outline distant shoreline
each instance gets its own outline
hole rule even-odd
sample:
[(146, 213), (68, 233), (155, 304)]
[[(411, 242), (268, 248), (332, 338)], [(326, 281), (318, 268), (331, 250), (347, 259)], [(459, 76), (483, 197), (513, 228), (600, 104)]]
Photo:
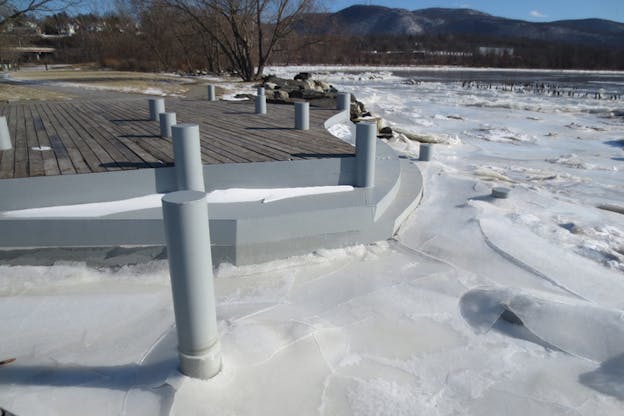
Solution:
[(276, 64), (265, 67), (265, 74), (269, 74), (272, 68), (285, 68), (300, 69), (301, 72), (307, 72), (315, 70), (336, 71), (341, 71), (345, 70), (354, 71), (370, 71), (374, 70), (379, 71), (423, 71), (470, 72), (507, 72), (511, 73), (518, 72), (544, 73), (585, 74), (605, 74), (624, 75), (624, 70), (601, 70), (579, 69), (555, 69), (533, 68), (508, 68), (486, 67), (441, 66), (395, 65), (384, 66), (382, 65), (326, 65), (322, 64), (300, 65)]

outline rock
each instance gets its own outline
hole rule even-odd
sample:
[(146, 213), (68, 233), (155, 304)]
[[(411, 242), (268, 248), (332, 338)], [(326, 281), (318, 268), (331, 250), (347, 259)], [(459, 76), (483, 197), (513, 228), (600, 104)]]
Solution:
[(331, 90), (333, 87), (329, 84), (323, 81), (321, 81), (315, 80), (314, 82), (318, 88), (322, 89), (321, 90), (326, 92)]
[(300, 98), (302, 98), (308, 100), (312, 100), (324, 98), (326, 97), (326, 93), (322, 91), (315, 90), (309, 89), (305, 89), (301, 91), (300, 92)]
[(285, 101), (289, 99), (289, 94), (287, 91), (279, 89), (273, 91), (273, 98), (276, 100)]
[(307, 72), (300, 72), (299, 74), (295, 75), (294, 80), (299, 80), (306, 81), (310, 79), (311, 77), (311, 73)]
[(309, 79), (307, 80), (302, 80), (301, 85), (305, 90), (315, 90), (317, 89), (316, 85), (314, 81)]
[(359, 101), (355, 98), (353, 94), (351, 94), (351, 101), (350, 116), (351, 120), (354, 120), (363, 117), (365, 113), (371, 114), (369, 113), (368, 113), (363, 103)]
[(369, 123), (375, 123), (378, 131), (381, 129), (382, 123), (382, 118), (380, 117), (361, 117), (350, 120), (356, 123), (362, 122)]
[(384, 127), (379, 130), (378, 137), (387, 138), (392, 138), (393, 136), (393, 131), (391, 127), (387, 126), (385, 127)]
[(437, 141), (434, 137), (425, 135), (421, 135), (414, 133), (413, 133), (395, 128), (394, 131), (406, 138), (406, 139), (422, 143), (437, 143)]
[[(309, 101), (312, 106), (327, 108), (336, 108), (336, 95), (338, 91), (331, 85), (326, 82), (310, 79), (312, 74), (305, 72), (296, 75), (293, 80), (280, 78), (273, 75), (268, 75), (263, 78), (263, 82), (260, 86), (264, 86), (267, 91), (267, 99), (269, 102), (282, 103), (290, 103), (301, 99)], [(355, 98), (352, 93), (351, 98), (350, 119), (354, 121), (365, 116), (372, 117), (363, 104)], [(378, 121), (378, 129), (381, 128), (381, 120), (373, 117), (368, 120)]]

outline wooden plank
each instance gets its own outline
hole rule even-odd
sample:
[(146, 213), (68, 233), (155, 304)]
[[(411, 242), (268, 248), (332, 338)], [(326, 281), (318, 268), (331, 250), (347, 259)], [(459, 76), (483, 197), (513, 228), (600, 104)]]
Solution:
[(118, 170), (119, 168), (113, 159), (102, 145), (100, 141), (96, 139), (89, 130), (85, 129), (83, 125), (75, 121), (71, 114), (81, 111), (77, 104), (62, 103), (56, 105), (58, 112), (64, 119), (68, 129), (74, 136), (74, 142), (81, 142), (80, 148), (83, 155), (87, 148), (96, 157), (91, 159), (97, 166), (91, 166), (94, 172), (110, 170)]
[[(199, 122), (202, 141), (208, 143), (211, 146), (217, 146), (227, 151), (240, 154), (244, 156), (250, 161), (258, 162), (274, 160), (289, 160), (290, 154), (282, 149), (273, 149), (264, 143), (260, 143), (249, 139), (255, 136), (253, 132), (247, 134), (243, 131), (232, 126), (231, 120), (227, 119), (212, 117), (206, 117)], [(196, 119), (200, 119), (200, 115), (191, 113), (192, 109), (189, 116)]]
[(149, 167), (154, 168), (165, 166), (165, 163), (150, 153), (145, 151), (143, 148), (130, 141), (120, 139), (119, 133), (115, 128), (114, 124), (102, 116), (101, 107), (96, 107), (94, 103), (90, 102), (85, 103), (85, 107), (90, 109), (93, 118), (99, 122), (102, 129), (106, 131), (115, 138), (119, 144), (127, 148), (132, 152)]
[[(147, 120), (147, 102), (142, 98), (96, 100), (82, 99), (59, 103), (23, 104), (0, 104), (0, 114), (7, 114), (11, 131), (17, 143), (13, 150), (0, 152), (0, 177), (51, 175), (164, 166), (173, 164), (172, 140), (159, 138), (159, 123)], [(293, 129), (294, 106), (269, 105), (269, 115), (255, 115), (253, 103), (213, 102), (167, 98), (167, 110), (175, 112), (179, 123), (188, 122), (200, 125), (202, 163), (238, 163), (317, 158), (354, 154), (353, 147), (331, 136), (323, 127), (323, 122), (337, 111), (311, 108), (311, 131), (298, 131)], [(38, 152), (31, 148), (50, 145), (52, 152)]]
[(129, 169), (143, 167), (147, 166), (143, 160), (138, 157), (135, 153), (122, 144), (95, 122), (86, 108), (78, 107), (73, 111), (68, 114), (76, 123), (80, 123), (84, 127), (101, 146), (105, 148), (108, 153), (113, 160), (110, 166), (106, 167), (111, 170)]
[(48, 138), (55, 155), (59, 168), (61, 174), (74, 174), (79, 172), (74, 163), (70, 154), (70, 150), (65, 145), (60, 137), (55, 125), (55, 121), (49, 116), (46, 102), (38, 106), (40, 115)]
[(37, 176), (44, 176), (45, 174), (44, 170), (43, 155), (35, 128), (34, 118), (31, 107), (32, 105), (25, 105), (24, 114), (25, 118), (26, 138), (28, 149), (29, 170), (28, 174), (30, 177)]
[[(118, 133), (118, 140), (125, 142), (133, 143), (133, 145), (142, 149), (167, 165), (173, 165), (173, 157), (172, 150), (169, 144), (159, 136), (159, 125), (153, 126), (145, 125), (146, 121), (138, 121), (139, 119), (135, 119), (136, 121), (129, 121), (122, 124), (114, 124), (114, 128)], [(110, 112), (115, 118), (133, 116), (126, 113), (124, 115), (124, 109), (119, 107), (116, 103), (111, 103), (111, 107), (117, 108), (117, 113)], [(128, 111), (132, 108), (128, 106)]]
[(15, 172), (14, 177), (19, 178), (24, 177), (28, 177), (29, 168), (28, 165), (28, 148), (25, 131), (25, 124), (24, 109), (25, 105), (16, 105), (16, 130), (14, 148), (15, 146)]
[[(81, 158), (86, 164), (88, 169), (85, 173), (98, 172), (106, 171), (106, 168), (102, 166), (102, 162), (99, 156), (103, 156), (101, 150), (95, 143), (90, 140), (90, 137), (86, 137), (80, 134), (70, 122), (61, 104), (57, 103), (49, 104), (50, 107), (60, 127), (63, 131), (61, 138), (68, 148), (67, 142), (70, 141), (73, 143), (73, 148), (79, 153)], [(73, 157), (71, 150), (69, 155)]]
[[(14, 178), (15, 166), (14, 162), (15, 158), (15, 146), (12, 147), (14, 148), (2, 151), (2, 159), (0, 162), (0, 178)], [(7, 119), (7, 124), (9, 129), (9, 133), (11, 137), (11, 141), (14, 143), (15, 139), (16, 129), (16, 109), (14, 105), (5, 110), (5, 115)]]
[[(106, 114), (114, 120), (129, 120), (123, 123), (119, 122), (115, 123), (116, 127), (120, 134), (121, 139), (128, 140), (133, 142), (147, 151), (157, 156), (162, 160), (166, 161), (169, 165), (173, 165), (173, 153), (171, 140), (153, 137), (159, 134), (159, 126), (156, 122), (143, 120), (144, 114), (135, 103), (112, 103), (107, 107)], [(202, 147), (202, 160), (206, 163), (218, 163), (245, 162), (248, 160), (229, 154)], [(179, 123), (184, 120), (178, 120)]]
[[(298, 154), (320, 154), (335, 153), (353, 155), (353, 147), (336, 139), (322, 128), (304, 132), (295, 130), (288, 127), (282, 127), (286, 124), (278, 122), (275, 118), (253, 115), (249, 117), (242, 117), (238, 116), (230, 116), (226, 123), (222, 123), (220, 128), (215, 122), (216, 117), (204, 118), (202, 124), (210, 123), (209, 129), (215, 129), (223, 133), (228, 139), (238, 145), (253, 148), (254, 150), (278, 160), (296, 159)], [(335, 143), (342, 146), (328, 151), (327, 146), (317, 146), (319, 136), (325, 136), (323, 142)]]
[[(30, 108), (33, 119), (33, 125), (40, 147), (48, 147), (52, 148), (45, 126), (45, 125), (39, 112), (39, 105), (33, 104)], [(47, 176), (52, 176), (59, 175), (60, 171), (57, 159), (54, 150), (52, 150), (41, 152), (43, 163), (43, 173)]]

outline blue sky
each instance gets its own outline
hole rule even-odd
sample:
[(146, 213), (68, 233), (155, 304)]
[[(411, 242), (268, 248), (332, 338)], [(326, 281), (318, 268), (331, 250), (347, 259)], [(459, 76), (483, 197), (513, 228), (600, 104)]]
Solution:
[(330, 11), (336, 11), (354, 4), (371, 4), (384, 6), (405, 8), (411, 10), (432, 7), (446, 7), (451, 8), (464, 7), (479, 10), (491, 14), (504, 17), (533, 21), (550, 21), (557, 20), (591, 18), (595, 17), (624, 22), (624, 0), (501, 0), (450, 0), (446, 1), (440, 0), (328, 0), (326, 4)]

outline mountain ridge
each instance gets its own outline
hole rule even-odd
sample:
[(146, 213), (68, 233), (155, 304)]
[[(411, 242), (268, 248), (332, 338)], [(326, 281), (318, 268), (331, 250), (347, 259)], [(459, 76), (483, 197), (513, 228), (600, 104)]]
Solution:
[(333, 13), (319, 15), (321, 25), (313, 31), (320, 33), (334, 33), (338, 31), (343, 34), (356, 36), (387, 35), (439, 35), (443, 34), (494, 37), (501, 40), (510, 39), (527, 39), (550, 42), (575, 44), (605, 48), (624, 49), (624, 23), (610, 20), (594, 18), (571, 20), (557, 20), (549, 22), (533, 22), (496, 16), (473, 9), (463, 8), (430, 8), (411, 10), (381, 6), (354, 5)]

